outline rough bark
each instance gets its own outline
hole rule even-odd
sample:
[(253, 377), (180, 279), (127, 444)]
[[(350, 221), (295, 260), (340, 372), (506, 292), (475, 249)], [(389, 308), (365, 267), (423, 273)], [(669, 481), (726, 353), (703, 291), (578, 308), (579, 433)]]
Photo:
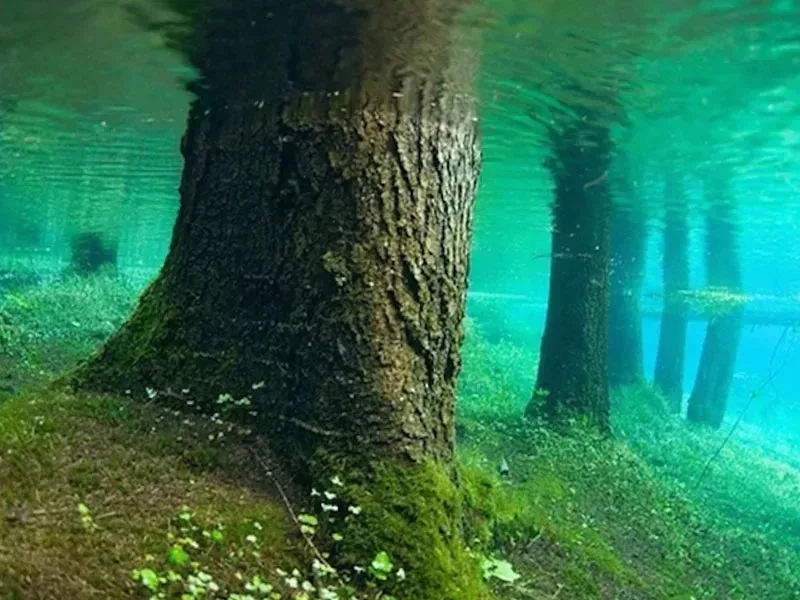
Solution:
[[(735, 306), (719, 314), (712, 316), (708, 324), (695, 383), (688, 404), (687, 419), (718, 429), (721, 425), (725, 415), (728, 397), (733, 376), (741, 331), (743, 314), (742, 306)], [(733, 203), (727, 191), (723, 188), (711, 190), (715, 195), (711, 203), (707, 218), (706, 255), (708, 285), (715, 288), (723, 288), (734, 293), (742, 292), (742, 280), (738, 246), (738, 234)]]
[(117, 241), (108, 239), (99, 232), (84, 232), (72, 236), (70, 240), (71, 259), (70, 268), (73, 273), (84, 276), (95, 274), (102, 270), (115, 270), (117, 263)]
[(611, 233), (611, 262), (609, 350), (608, 362), (609, 370), (609, 384), (613, 386), (629, 385), (642, 382), (644, 378), (642, 336), (641, 292), (644, 276), (646, 245), (646, 220), (644, 210), (639, 206), (620, 206), (614, 208)]
[(663, 280), (664, 300), (661, 320), (659, 341), (654, 376), (654, 384), (665, 396), (669, 409), (676, 414), (682, 410), (685, 350), (688, 320), (688, 305), (681, 293), (689, 288), (689, 233), (687, 221), (687, 207), (680, 177), (674, 176), (667, 180), (664, 191), (666, 206), (663, 237)]
[(453, 451), (454, 385), (459, 369), (472, 212), (479, 161), (474, 110), (462, 84), (468, 74), (455, 60), (448, 3), (432, 0), (412, 3), (235, 0), (205, 13), (192, 37), (192, 61), (201, 73), (182, 146), (185, 164), (181, 186), (181, 203), (169, 255), (158, 279), (148, 288), (131, 320), (76, 377), (83, 384), (97, 389), (186, 388), (211, 399), (222, 392), (250, 396), (282, 454), (299, 462), (317, 452), (342, 453), (352, 458), (450, 459)]
[(535, 392), (526, 412), (535, 417), (542, 409), (553, 424), (563, 424), (572, 419), (586, 421), (605, 430), (609, 425), (609, 408), (607, 368), (609, 314), (609, 287), (611, 200), (608, 179), (610, 144), (608, 131), (599, 127), (583, 126), (554, 135), (553, 159), (550, 164), (555, 182), (551, 267), (548, 307)]

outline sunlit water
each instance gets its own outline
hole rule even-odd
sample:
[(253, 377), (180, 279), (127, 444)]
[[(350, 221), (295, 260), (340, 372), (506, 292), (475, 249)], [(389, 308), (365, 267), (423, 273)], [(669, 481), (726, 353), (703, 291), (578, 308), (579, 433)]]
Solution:
[[(478, 45), (481, 69), (475, 91), (480, 103), (484, 158), (472, 257), (470, 313), (478, 320), (490, 310), (504, 317), (494, 322), (495, 334), (537, 345), (544, 317), (549, 262), (551, 178), (543, 163), (547, 154), (546, 125), (554, 119), (581, 118), (588, 109), (611, 123), (619, 157), (611, 177), (620, 206), (645, 206), (649, 232), (645, 289), (645, 358), (650, 373), (656, 348), (661, 297), (661, 234), (664, 177), (677, 172), (685, 177), (690, 207), (692, 287), (703, 288), (703, 221), (707, 208), (700, 181), (711, 171), (725, 170), (730, 179), (741, 229), (740, 249), (746, 293), (754, 310), (783, 316), (779, 325), (747, 325), (742, 340), (728, 419), (737, 418), (755, 390), (761, 390), (744, 417), (749, 427), (789, 441), (800, 436), (800, 359), (793, 334), (780, 335), (800, 314), (800, 167), (800, 8), (796, 2), (709, 2), (664, 0), (642, 3), (600, 0), (589, 5), (580, 0), (538, 2), (495, 0), (473, 5), (464, 16), (464, 25)], [(166, 49), (159, 35), (140, 30), (117, 4), (95, 1), (6, 0), (0, 4), (0, 268), (28, 266), (44, 271), (60, 271), (67, 259), (67, 240), (72, 231), (103, 230), (120, 238), (120, 270), (141, 280), (155, 274), (166, 252), (176, 208), (181, 161), (178, 149), (189, 99), (183, 84), (192, 74), (179, 57)], [(703, 324), (695, 321), (690, 330), (684, 389), (690, 390), (704, 333)]]

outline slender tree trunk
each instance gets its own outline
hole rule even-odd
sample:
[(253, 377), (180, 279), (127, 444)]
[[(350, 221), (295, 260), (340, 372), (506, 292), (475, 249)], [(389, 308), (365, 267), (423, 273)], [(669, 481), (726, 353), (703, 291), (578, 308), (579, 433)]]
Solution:
[(644, 276), (646, 245), (646, 221), (643, 209), (639, 206), (620, 206), (614, 210), (612, 225), (611, 241), (612, 261), (611, 266), (609, 352), (609, 384), (613, 386), (631, 385), (644, 380), (642, 336), (641, 292)]
[(117, 260), (117, 240), (108, 240), (101, 232), (85, 232), (74, 235), (70, 240), (71, 258), (71, 269), (74, 273), (84, 276), (95, 274), (102, 270), (116, 270)]
[(608, 370), (609, 286), (611, 205), (608, 177), (610, 145), (607, 129), (586, 128), (581, 130), (571, 129), (555, 136), (551, 167), (555, 181), (551, 269), (548, 307), (535, 392), (526, 412), (533, 417), (543, 410), (552, 423), (561, 424), (573, 419), (584, 420), (606, 430), (609, 426)]
[(680, 413), (682, 407), (685, 352), (688, 318), (688, 305), (681, 293), (689, 288), (689, 235), (687, 221), (687, 208), (681, 180), (676, 175), (667, 179), (665, 190), (666, 209), (663, 238), (663, 278), (664, 300), (654, 378), (654, 384), (663, 393), (672, 412)]
[[(708, 425), (716, 429), (721, 426), (726, 410), (727, 402), (734, 371), (742, 324), (743, 312), (741, 306), (734, 306), (717, 315), (713, 315), (709, 321), (695, 383), (689, 401), (687, 416), (690, 421)], [(707, 242), (706, 255), (708, 284), (713, 288), (720, 288), (735, 293), (741, 292), (742, 285), (734, 207), (726, 191), (722, 188), (713, 190), (716, 196), (712, 202), (707, 219)]]

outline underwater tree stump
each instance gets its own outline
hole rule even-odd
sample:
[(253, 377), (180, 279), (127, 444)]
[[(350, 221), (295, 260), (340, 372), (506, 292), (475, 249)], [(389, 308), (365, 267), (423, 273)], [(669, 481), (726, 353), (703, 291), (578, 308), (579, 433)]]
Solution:
[(70, 267), (72, 272), (78, 275), (85, 276), (95, 274), (103, 270), (115, 270), (117, 265), (117, 258), (118, 250), (116, 240), (107, 240), (101, 232), (83, 232), (70, 237), (71, 262)]

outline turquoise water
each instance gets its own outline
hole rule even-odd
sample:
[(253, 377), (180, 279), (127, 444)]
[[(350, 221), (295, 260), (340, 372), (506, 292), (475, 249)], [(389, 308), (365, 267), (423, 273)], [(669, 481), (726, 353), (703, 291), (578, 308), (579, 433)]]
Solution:
[[(522, 383), (513, 389), (513, 406), (524, 407), (532, 391), (547, 308), (552, 226), (553, 178), (546, 162), (551, 152), (547, 129), (554, 124), (594, 119), (608, 126), (617, 151), (610, 172), (596, 175), (610, 181), (616, 214), (640, 213), (646, 221), (647, 246), (642, 290), (644, 373), (653, 379), (663, 301), (663, 234), (666, 210), (664, 181), (677, 175), (684, 182), (689, 233), (690, 290), (706, 290), (706, 218), (717, 210), (704, 183), (716, 177), (725, 180), (736, 226), (745, 313), (723, 432), (742, 444), (753, 445), (800, 469), (800, 3), (793, 1), (598, 0), (588, 5), (584, 0), (483, 0), (465, 8), (459, 30), (476, 71), (474, 91), (484, 152), (473, 234), (467, 312), (472, 330), (490, 343), (507, 343), (528, 353), (511, 369)], [(156, 275), (167, 254), (179, 203), (178, 187), (183, 161), (179, 150), (191, 96), (184, 85), (195, 75), (182, 56), (168, 48), (162, 33), (144, 29), (120, 3), (97, 0), (2, 0), (0, 18), (0, 294), (14, 286), (17, 275), (35, 273), (40, 285), (57, 280), (70, 266), (70, 240), (82, 232), (95, 232), (116, 244), (117, 273), (139, 291)], [(706, 330), (706, 318), (696, 314), (689, 324), (683, 378), (684, 397), (692, 391)], [(140, 10), (168, 20), (169, 14), (156, 1), (134, 3)], [(474, 376), (467, 361), (465, 379)]]
[[(747, 383), (767, 376), (762, 358), (780, 337), (781, 325), (795, 323), (800, 292), (800, 169), (800, 43), (796, 34), (800, 13), (793, 2), (652, 2), (643, 7), (604, 0), (587, 12), (579, 2), (545, 3), (534, 9), (523, 3), (495, 1), (472, 7), (462, 27), (476, 39), (480, 68), (476, 93), (479, 99), (484, 158), (474, 235), (470, 290), (486, 304), (494, 294), (519, 296), (520, 306), (498, 297), (513, 329), (517, 315), (529, 326), (542, 323), (547, 286), (552, 179), (543, 163), (548, 151), (543, 123), (592, 107), (611, 122), (620, 156), (611, 177), (617, 188), (614, 201), (623, 206), (645, 206), (649, 235), (643, 303), (655, 319), (661, 300), (661, 238), (664, 177), (673, 172), (686, 176), (691, 230), (691, 286), (703, 288), (704, 201), (700, 180), (710, 169), (728, 172), (741, 228), (740, 250), (745, 292), (754, 311), (784, 315), (779, 325), (755, 328), (741, 343), (734, 408), (747, 396)], [(177, 186), (182, 162), (178, 150), (190, 95), (182, 88), (191, 71), (154, 33), (143, 32), (119, 6), (87, 1), (71, 4), (9, 1), (1, 8), (2, 42), (0, 108), (0, 263), (34, 265), (36, 269), (56, 271), (67, 263), (67, 240), (73, 230), (101, 230), (119, 239), (119, 268), (142, 282), (155, 273), (165, 256), (178, 201)], [(792, 374), (799, 371), (793, 353), (776, 382), (786, 416), (795, 412)], [(686, 388), (690, 389), (694, 359), (703, 335), (700, 330), (689, 337)], [(655, 345), (651, 334), (644, 344), (648, 357)], [(540, 307), (532, 316), (525, 306), (530, 301)], [(756, 409), (746, 418), (758, 421)]]

